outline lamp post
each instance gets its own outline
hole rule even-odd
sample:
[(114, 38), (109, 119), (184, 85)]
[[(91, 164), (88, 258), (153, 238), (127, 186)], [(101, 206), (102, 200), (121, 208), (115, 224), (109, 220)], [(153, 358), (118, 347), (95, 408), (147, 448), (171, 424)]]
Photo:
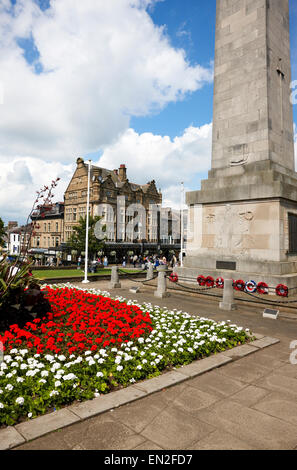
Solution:
[(183, 248), (184, 236), (183, 217), (183, 213), (184, 195), (184, 184), (185, 183), (181, 182), (181, 247), (180, 262), (180, 266), (183, 267)]
[(86, 284), (90, 282), (87, 277), (88, 269), (88, 248), (89, 220), (89, 215), (90, 195), (90, 176), (91, 164), (91, 160), (89, 160), (88, 163), (88, 179), (87, 200), (87, 206), (86, 211), (87, 209), (86, 218), (86, 230), (85, 251), (85, 272), (84, 279), (82, 283)]

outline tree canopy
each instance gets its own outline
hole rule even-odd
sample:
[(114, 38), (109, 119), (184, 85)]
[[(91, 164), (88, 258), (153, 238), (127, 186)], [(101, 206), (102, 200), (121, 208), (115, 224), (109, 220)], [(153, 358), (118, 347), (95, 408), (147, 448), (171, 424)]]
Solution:
[[(80, 217), (78, 225), (73, 227), (73, 232), (67, 244), (71, 249), (77, 251), (80, 256), (85, 250), (86, 228), (86, 217)], [(95, 235), (95, 225), (103, 218), (100, 216), (89, 216), (89, 221), (88, 244), (88, 248), (89, 258), (94, 257), (97, 253), (103, 249), (105, 242), (105, 238), (99, 240)], [(106, 227), (102, 226), (102, 231), (105, 231)]]

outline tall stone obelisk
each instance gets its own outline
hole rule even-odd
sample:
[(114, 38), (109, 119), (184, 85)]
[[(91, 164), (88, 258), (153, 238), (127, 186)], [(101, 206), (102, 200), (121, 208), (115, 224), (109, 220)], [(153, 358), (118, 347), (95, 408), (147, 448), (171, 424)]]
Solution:
[(195, 277), (199, 274), (266, 281), (272, 286), (281, 282), (291, 286), (297, 286), (297, 176), (294, 163), (293, 118), (290, 87), (291, 79), (289, 16), (289, 0), (217, 0), (215, 59), (212, 165), (207, 180), (202, 181), (201, 190), (187, 193), (187, 203), (189, 207), (189, 218), (187, 252), (184, 268), (178, 272), (185, 277)]

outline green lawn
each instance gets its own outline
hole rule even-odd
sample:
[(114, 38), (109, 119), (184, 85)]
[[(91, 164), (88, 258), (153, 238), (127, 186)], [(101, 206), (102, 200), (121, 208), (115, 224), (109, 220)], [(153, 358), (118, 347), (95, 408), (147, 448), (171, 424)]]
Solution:
[[(53, 270), (33, 270), (33, 275), (40, 280), (45, 279), (67, 278), (76, 277), (84, 277), (84, 270), (80, 269), (63, 270), (59, 269), (60, 270), (51, 269)], [(88, 277), (102, 275), (111, 275), (111, 268), (105, 268), (103, 269), (98, 269), (96, 273), (88, 273)], [(124, 269), (122, 270), (128, 273), (138, 272), (133, 269), (129, 270), (130, 269)]]

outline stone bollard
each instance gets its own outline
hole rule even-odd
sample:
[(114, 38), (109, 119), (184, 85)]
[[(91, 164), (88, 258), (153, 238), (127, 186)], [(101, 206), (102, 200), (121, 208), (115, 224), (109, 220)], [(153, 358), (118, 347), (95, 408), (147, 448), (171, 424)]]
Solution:
[(154, 277), (154, 266), (151, 262), (148, 267), (148, 268), (147, 272), (146, 277), (147, 282), (148, 280), (152, 280)]
[(166, 274), (166, 270), (167, 268), (164, 264), (163, 266), (159, 266), (157, 267), (158, 275), (158, 280), (157, 289), (154, 293), (154, 296), (159, 298), (163, 298), (171, 296), (170, 295), (167, 291)]
[(220, 309), (229, 311), (234, 310), (238, 309), (237, 308), (236, 304), (234, 302), (234, 294), (233, 283), (232, 279), (228, 279), (224, 281), (223, 301), (219, 304)]
[(117, 288), (121, 288), (121, 284), (119, 281), (119, 279), (118, 266), (112, 266), (111, 278), (110, 287), (112, 289)]

